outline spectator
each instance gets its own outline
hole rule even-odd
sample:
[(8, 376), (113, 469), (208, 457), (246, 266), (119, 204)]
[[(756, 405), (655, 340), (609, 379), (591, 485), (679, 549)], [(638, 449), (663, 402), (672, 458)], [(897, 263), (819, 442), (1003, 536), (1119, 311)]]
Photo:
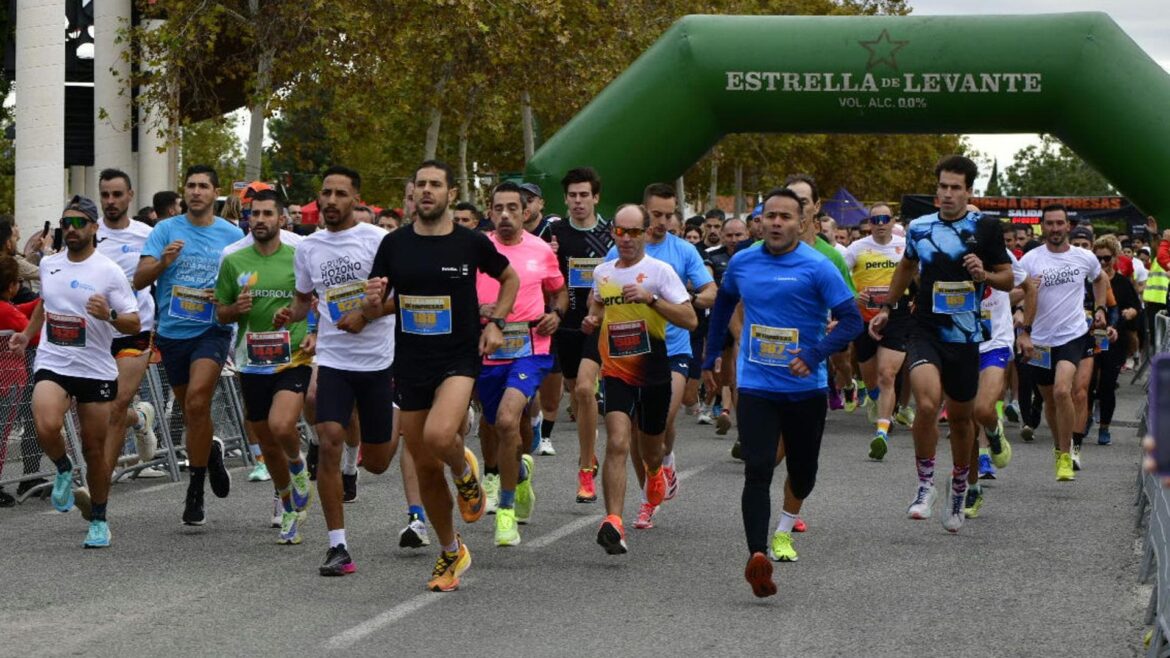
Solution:
[(155, 211), (157, 221), (179, 215), (183, 213), (181, 199), (180, 195), (173, 191), (164, 191), (153, 194), (152, 205)]
[[(12, 299), (21, 288), (20, 267), (16, 259), (10, 255), (2, 255), (0, 259), (0, 473), (3, 473), (4, 457), (8, 452), (6, 447), (12, 436), (13, 426), (19, 421), (22, 433), (21, 451), (25, 476), (39, 472), (41, 451), (37, 444), (35, 427), (31, 410), (31, 399), (32, 387), (27, 385), (28, 369), (25, 357), (8, 350), (8, 341), (13, 333), (24, 331), (39, 301), (35, 299), (18, 305), (12, 303)], [(18, 487), (17, 496), (45, 481), (37, 479), (23, 482)], [(15, 504), (15, 499), (0, 488), (0, 507), (10, 507)], [(35, 347), (40, 335), (30, 343), (30, 347)]]
[[(12, 216), (0, 216), (0, 256), (9, 256), (14, 258), (18, 266), (21, 288), (11, 300), (15, 303), (23, 303), (35, 299), (36, 295), (32, 286), (38, 284), (40, 276), (38, 266), (19, 251), (20, 232)], [(31, 241), (39, 247), (36, 251), (29, 251), (37, 262), (46, 251), (51, 251), (51, 233), (44, 237), (49, 240), (49, 245), (45, 246), (45, 241)]]

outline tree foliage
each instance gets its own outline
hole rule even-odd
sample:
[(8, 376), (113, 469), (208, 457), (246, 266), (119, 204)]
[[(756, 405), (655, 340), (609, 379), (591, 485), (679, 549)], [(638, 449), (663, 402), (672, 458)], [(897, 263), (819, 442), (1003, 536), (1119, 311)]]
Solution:
[(240, 141), (236, 132), (240, 120), (232, 114), (189, 124), (182, 129), (181, 164), (183, 168), (196, 164), (207, 164), (216, 168), (220, 181), (221, 194), (230, 189), (231, 183), (244, 178), (244, 159)]
[(1046, 196), (1113, 195), (1116, 191), (1110, 183), (1090, 165), (1052, 135), (1042, 135), (1040, 144), (1026, 147), (1015, 154), (1013, 164), (1006, 169), (1003, 185), (1006, 194), (1016, 196)]

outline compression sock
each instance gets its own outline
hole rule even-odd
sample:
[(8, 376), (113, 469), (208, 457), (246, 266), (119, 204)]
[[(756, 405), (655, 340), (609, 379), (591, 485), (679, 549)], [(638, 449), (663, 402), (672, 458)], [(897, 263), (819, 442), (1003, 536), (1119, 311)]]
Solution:
[(935, 457), (929, 458), (916, 458), (916, 465), (918, 478), (920, 485), (925, 485), (929, 486), (933, 485), (933, 481), (935, 466)]

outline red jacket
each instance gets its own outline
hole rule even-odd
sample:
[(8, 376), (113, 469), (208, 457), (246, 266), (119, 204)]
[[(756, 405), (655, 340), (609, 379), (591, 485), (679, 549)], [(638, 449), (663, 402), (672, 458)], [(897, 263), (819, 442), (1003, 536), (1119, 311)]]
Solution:
[[(22, 387), (27, 384), (28, 374), (25, 358), (9, 351), (6, 338), (0, 346), (0, 389), (16, 386)], [(23, 332), (27, 327), (31, 316), (40, 300), (39, 299), (18, 305), (14, 305), (7, 301), (0, 301), (0, 331), (9, 330), (16, 332)], [(35, 347), (39, 342), (39, 333), (30, 342), (29, 348)]]

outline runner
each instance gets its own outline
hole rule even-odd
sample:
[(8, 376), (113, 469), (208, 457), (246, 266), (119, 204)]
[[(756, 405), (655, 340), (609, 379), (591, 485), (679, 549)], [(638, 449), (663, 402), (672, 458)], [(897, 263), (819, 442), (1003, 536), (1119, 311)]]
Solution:
[(391, 391), (394, 324), (392, 320), (367, 320), (361, 314), (362, 300), (377, 245), (386, 232), (374, 225), (356, 221), (353, 213), (362, 186), (359, 172), (340, 166), (332, 166), (325, 170), (318, 202), (324, 228), (308, 236), (294, 252), (295, 294), (291, 305), (276, 311), (271, 325), (276, 332), (305, 320), (315, 297), (318, 320), (317, 357), (316, 430), (319, 440), (317, 487), (329, 537), (329, 549), (318, 573), (323, 576), (341, 576), (355, 572), (356, 566), (350, 554), (343, 507), (342, 455), (354, 412), (360, 420), (363, 467), (374, 475), (386, 471), (395, 451)]
[[(756, 596), (764, 597), (776, 594), (769, 555), (777, 561), (796, 561), (791, 534), (803, 503), (814, 487), (827, 408), (828, 376), (825, 360), (848, 344), (863, 326), (852, 294), (834, 266), (801, 240), (810, 219), (798, 194), (784, 187), (766, 194), (762, 219), (766, 230), (764, 246), (753, 246), (735, 255), (726, 271), (711, 318), (704, 372), (706, 381), (712, 382), (731, 317), (742, 298), (744, 317), (744, 336), (737, 359), (739, 379), (739, 421), (745, 477), (741, 506), (749, 553), (745, 576)], [(785, 446), (788, 476), (779, 529), (769, 544), (770, 488), (780, 442)], [(838, 325), (830, 334), (824, 333), (829, 312)]]
[[(532, 417), (533, 439), (536, 445), (532, 452), (542, 455), (554, 456), (556, 452), (551, 440), (552, 432), (559, 415), (559, 409), (564, 383), (555, 344), (550, 349), (552, 364), (541, 384), (537, 400), (530, 404), (529, 413)], [(524, 230), (540, 238), (549, 244), (552, 240), (551, 227), (561, 220), (557, 215), (543, 215), (544, 198), (541, 188), (534, 183), (524, 183), (519, 186), (526, 206), (524, 216)]]
[[(915, 314), (907, 345), (911, 387), (918, 413), (913, 424), (917, 478), (916, 494), (906, 513), (913, 519), (929, 519), (935, 498), (934, 473), (940, 408), (947, 411), (951, 424), (950, 439), (953, 464), (950, 503), (942, 519), (945, 530), (954, 533), (961, 529), (973, 439), (972, 405), (978, 389), (979, 343), (989, 338), (989, 331), (980, 318), (979, 302), (987, 285), (1008, 292), (1012, 286), (1011, 269), (998, 220), (968, 212), (967, 205), (978, 170), (975, 164), (964, 156), (945, 156), (935, 168), (939, 212), (914, 219), (907, 228), (906, 249), (890, 283), (888, 299), (900, 299), (916, 274), (920, 277), (915, 303)], [(891, 308), (887, 302), (870, 321), (871, 335), (880, 340), (890, 322)]]
[(223, 499), (230, 493), (231, 478), (224, 464), (223, 443), (212, 435), (211, 401), (230, 348), (231, 329), (215, 322), (214, 290), (220, 257), (224, 247), (244, 236), (240, 229), (213, 214), (219, 179), (214, 169), (205, 165), (194, 165), (186, 170), (184, 194), (188, 212), (161, 221), (154, 227), (145, 244), (132, 282), (135, 290), (143, 290), (154, 284), (159, 317), (156, 329), (158, 345), (169, 384), (186, 423), (186, 448), (190, 477), (182, 519), (185, 525), (200, 526), (205, 523), (204, 500), (204, 480), (209, 479), (212, 493)]
[(297, 429), (311, 372), (310, 366), (316, 337), (309, 333), (305, 322), (287, 324), (279, 331), (273, 325), (273, 316), (290, 302), (295, 293), (294, 248), (284, 243), (280, 224), (283, 205), (275, 191), (263, 189), (253, 197), (250, 216), (252, 245), (227, 255), (221, 264), (216, 287), (217, 319), (223, 324), (238, 323), (234, 356), (251, 433), (256, 436), (281, 503), (279, 544), (300, 544), (299, 522), (303, 519), (311, 494), (308, 472), (300, 452), (300, 437)]
[(1140, 328), (1139, 318), (1141, 307), (1140, 297), (1133, 281), (1116, 271), (1115, 263), (1120, 252), (1119, 244), (1114, 237), (1102, 237), (1095, 242), (1094, 251), (1109, 281), (1116, 304), (1110, 307), (1110, 327), (1104, 332), (1098, 330), (1093, 332), (1096, 349), (1095, 364), (1090, 384), (1086, 409), (1091, 410), (1095, 402), (1099, 404), (1098, 434), (1097, 445), (1108, 445), (1112, 443), (1110, 428), (1115, 411), (1119, 375), (1131, 350), (1136, 350), (1137, 338)]
[(633, 420), (641, 433), (639, 451), (646, 474), (643, 490), (647, 505), (658, 507), (669, 493), (664, 461), (668, 413), (672, 395), (671, 367), (668, 355), (667, 323), (678, 326), (685, 332), (697, 327), (697, 319), (685, 286), (670, 265), (645, 254), (646, 234), (652, 224), (651, 216), (645, 207), (624, 203), (615, 214), (613, 231), (619, 259), (599, 264), (593, 272), (593, 288), (589, 313), (582, 322), (582, 332), (590, 335), (600, 328), (599, 347), (606, 390), (606, 419), (607, 439), (603, 480), (606, 515), (598, 531), (597, 541), (611, 556), (628, 552), (622, 518), (626, 486), (626, 456), (630, 451)]
[[(492, 190), (489, 216), (496, 230), (488, 236), (499, 252), (515, 265), (520, 282), (515, 304), (504, 329), (504, 345), (485, 357), (477, 382), (477, 391), (486, 424), (480, 435), (486, 470), (489, 464), (499, 470), (495, 475), (498, 499), (494, 539), (498, 546), (515, 546), (521, 542), (517, 523), (528, 523), (535, 499), (532, 481), (533, 459), (521, 442), (521, 426), (527, 417), (526, 409), (552, 363), (549, 345), (569, 302), (556, 256), (546, 242), (523, 229), (525, 205), (520, 187), (505, 181)], [(477, 293), (482, 317), (494, 317), (500, 285), (493, 277), (481, 272), (477, 278)], [(551, 297), (553, 310), (545, 313), (546, 296)], [(490, 476), (485, 474), (485, 491)]]
[[(388, 235), (379, 246), (370, 277), (363, 313), (370, 318), (397, 312), (395, 398), (402, 412), (401, 428), (414, 461), (425, 509), (442, 547), (426, 588), (435, 591), (454, 591), (471, 562), (470, 553), (452, 524), (452, 503), (443, 467), (450, 467), (459, 494), (457, 499), (464, 523), (476, 522), (486, 512), (478, 462), (458, 433), (464, 421), (482, 358), (503, 346), (503, 331), (519, 286), (519, 276), (484, 234), (455, 226), (449, 208), (457, 196), (454, 173), (446, 163), (427, 159), (414, 173), (414, 198), (419, 220)], [(476, 275), (481, 271), (498, 280), (501, 286), (494, 313), (481, 328), (476, 292)]]
[(42, 259), (39, 266), (42, 298), (25, 330), (10, 337), (10, 347), (20, 355), (36, 334), (41, 335), (34, 365), (34, 385), (32, 403), (38, 442), (44, 453), (58, 468), (52, 491), (52, 503), (59, 512), (67, 512), (74, 506), (73, 471), (62, 428), (73, 401), (80, 421), (80, 436), (87, 469), (89, 510), (81, 510), (90, 523), (83, 548), (107, 548), (112, 540), (106, 516), (111, 470), (105, 447), (112, 401), (117, 397), (118, 369), (111, 352), (115, 331), (128, 336), (139, 333), (138, 302), (120, 266), (95, 250), (99, 209), (90, 199), (75, 194), (66, 206), (59, 224), (67, 250)]

